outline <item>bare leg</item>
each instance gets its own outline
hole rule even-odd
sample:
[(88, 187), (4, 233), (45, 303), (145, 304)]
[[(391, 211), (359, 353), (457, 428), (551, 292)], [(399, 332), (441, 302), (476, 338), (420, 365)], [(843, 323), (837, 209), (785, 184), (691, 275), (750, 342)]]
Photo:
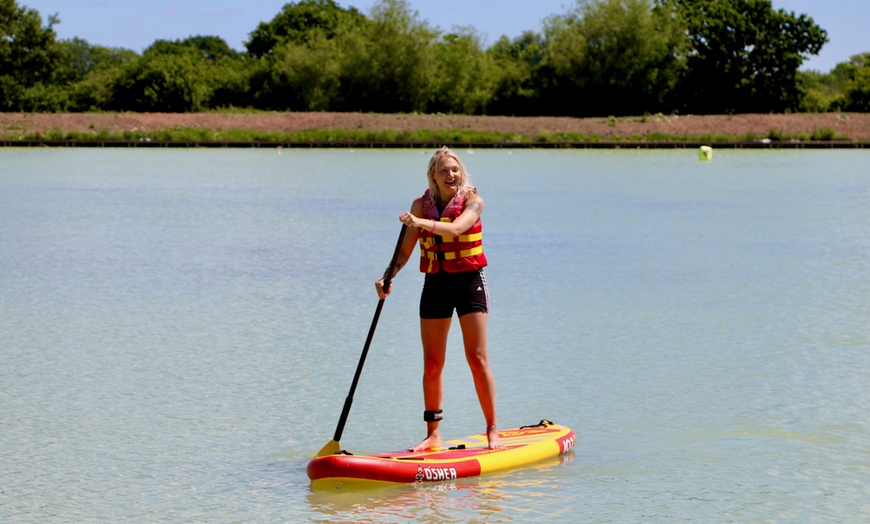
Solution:
[(459, 319), (462, 332), (466, 358), (470, 368), (481, 408), (486, 421), (489, 449), (501, 449), (505, 447), (499, 440), (496, 418), (496, 391), (494, 378), (488, 363), (487, 342), (487, 327), (488, 313), (477, 312), (464, 315)]
[[(423, 389), (425, 410), (433, 411), (441, 409), (443, 398), (443, 388), (442, 371), (444, 366), (448, 334), (452, 318), (445, 319), (421, 319), (421, 334), (424, 360)], [(439, 422), (427, 422), (427, 436), (423, 441), (409, 449), (409, 451), (421, 451), (439, 447), (441, 443), (439, 427)]]

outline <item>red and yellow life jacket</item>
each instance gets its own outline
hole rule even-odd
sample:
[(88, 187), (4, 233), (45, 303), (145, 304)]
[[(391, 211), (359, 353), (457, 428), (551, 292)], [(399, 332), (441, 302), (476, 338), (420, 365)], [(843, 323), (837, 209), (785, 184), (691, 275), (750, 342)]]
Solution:
[[(443, 271), (450, 273), (454, 273), (481, 269), (488, 264), (482, 248), (482, 226), (479, 218), (472, 227), (457, 237), (435, 235), (430, 231), (420, 228), (419, 239), (421, 250), (420, 271), (426, 273), (436, 273)], [(466, 199), (464, 195), (457, 193), (440, 213), (427, 188), (423, 197), (423, 213), (425, 217), (444, 222), (451, 222), (460, 216), (464, 208)]]

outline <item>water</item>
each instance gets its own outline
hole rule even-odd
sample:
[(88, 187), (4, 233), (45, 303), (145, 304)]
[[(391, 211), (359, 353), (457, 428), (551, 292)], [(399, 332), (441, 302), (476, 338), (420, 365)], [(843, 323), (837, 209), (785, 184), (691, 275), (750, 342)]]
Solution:
[[(642, 522), (860, 522), (870, 510), (870, 233), (870, 176), (864, 151), (716, 151), (713, 163), (700, 163), (692, 151), (460, 151), (486, 201), (484, 220), (492, 309), (489, 340), (502, 428), (548, 419), (573, 427), (579, 438), (575, 453), (535, 467), (457, 482), (346, 493), (312, 492), (304, 471), (309, 458), (331, 438), (377, 303), (373, 283), (388, 263), (400, 226), (397, 217), (422, 190), (429, 151), (276, 150), (154, 150), (0, 149), (0, 519), (10, 522), (254, 522), (547, 521)], [(385, 306), (341, 443), (355, 453), (399, 449), (423, 437), (417, 305), (422, 278), (411, 266), (401, 273)], [(444, 433), (456, 438), (484, 430), (457, 332), (452, 334), (447, 361)]]

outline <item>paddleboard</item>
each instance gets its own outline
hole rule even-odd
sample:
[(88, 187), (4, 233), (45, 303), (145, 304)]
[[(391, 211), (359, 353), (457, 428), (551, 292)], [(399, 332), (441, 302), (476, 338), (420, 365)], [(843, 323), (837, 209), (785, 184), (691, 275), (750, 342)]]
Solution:
[(485, 434), (472, 435), (464, 439), (445, 441), (440, 448), (418, 452), (397, 452), (366, 455), (354, 455), (341, 450), (334, 454), (312, 459), (308, 464), (307, 472), (314, 488), (340, 488), (354, 486), (427, 482), (438, 482), (487, 474), (497, 471), (528, 465), (569, 452), (575, 446), (575, 435), (571, 429), (543, 419), (539, 424), (512, 429), (500, 430), (499, 437), (505, 448), (498, 450), (489, 450)]

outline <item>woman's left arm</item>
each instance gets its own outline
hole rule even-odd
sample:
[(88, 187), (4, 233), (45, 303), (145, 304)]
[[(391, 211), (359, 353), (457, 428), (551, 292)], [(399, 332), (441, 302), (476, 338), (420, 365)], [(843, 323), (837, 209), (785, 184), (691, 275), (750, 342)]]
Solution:
[(438, 222), (437, 228), (435, 233), (441, 236), (457, 236), (468, 230), (475, 224), (482, 214), (484, 203), (483, 199), (478, 194), (474, 193), (467, 198), (464, 210), (457, 219), (452, 222)]
[(401, 216), (400, 220), (407, 225), (430, 231), (440, 236), (457, 236), (471, 228), (477, 222), (483, 210), (484, 204), (483, 198), (476, 194), (471, 194), (466, 201), (464, 210), (457, 219), (451, 222), (442, 222), (427, 218), (421, 218), (410, 213), (406, 213)]

